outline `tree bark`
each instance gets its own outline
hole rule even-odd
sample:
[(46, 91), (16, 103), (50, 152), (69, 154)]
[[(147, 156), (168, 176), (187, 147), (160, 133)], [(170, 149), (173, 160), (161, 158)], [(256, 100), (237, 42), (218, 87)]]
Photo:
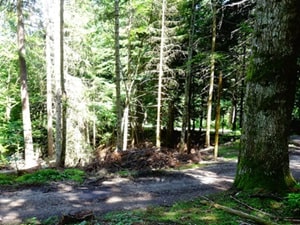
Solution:
[(166, 137), (166, 146), (172, 148), (174, 148), (174, 144), (176, 144), (174, 138), (174, 130), (175, 112), (175, 101), (171, 96), (168, 103), (167, 121)]
[(210, 127), (211, 123), (212, 103), (213, 93), (214, 83), (215, 63), (215, 53), (217, 29), (216, 20), (216, 2), (215, 0), (211, 0), (212, 10), (213, 21), (212, 24), (212, 37), (211, 56), (211, 70), (209, 86), (209, 90), (207, 104), (207, 114), (206, 127), (206, 131), (205, 146), (208, 147), (211, 145), (210, 140)]
[(25, 31), (24, 27), (23, 4), (23, 0), (18, 0), (17, 5), (17, 11), (18, 23), (17, 27), (18, 45), (19, 62), (21, 89), (21, 95), (22, 113), (23, 127), (25, 154), (25, 168), (33, 167), (37, 165), (37, 159), (36, 155), (34, 151), (32, 133), (32, 127), (30, 113), (30, 107), (28, 90), (27, 79), (27, 69), (25, 55)]
[(119, 26), (119, 0), (115, 0), (114, 4), (115, 10), (115, 67), (116, 87), (116, 104), (117, 124), (117, 131), (116, 150), (118, 150), (118, 151), (122, 149), (122, 118), (121, 97), (121, 78), (120, 57), (120, 47)]
[(164, 56), (165, 36), (165, 18), (166, 4), (166, 0), (163, 0), (162, 2), (162, 6), (161, 25), (161, 30), (160, 55), (159, 68), (158, 85), (157, 104), (157, 111), (156, 130), (156, 147), (159, 148), (161, 147), (161, 112), (162, 86), (162, 82), (164, 71), (163, 72)]
[(55, 30), (54, 41), (54, 46), (55, 50), (54, 55), (55, 56), (54, 61), (55, 85), (56, 85), (55, 90), (56, 114), (56, 137), (55, 141), (56, 147), (56, 167), (64, 167), (65, 163), (66, 145), (66, 96), (64, 82), (64, 65), (63, 34), (63, 8), (64, 0), (57, 0), (56, 3), (56, 17), (54, 23)]
[(223, 77), (222, 72), (220, 72), (219, 77), (218, 85), (217, 102), (216, 112), (215, 127), (215, 138), (214, 155), (214, 159), (217, 159), (218, 155), (219, 139), (220, 120), (221, 118), (221, 107), (220, 100), (221, 102), (222, 85), (222, 81)]
[(257, 188), (262, 190), (280, 192), (294, 185), (295, 181), (292, 176), (289, 169), (288, 140), (289, 128), (295, 93), (295, 86), (297, 78), (297, 58), (299, 55), (299, 29), (295, 27), (299, 25), (300, 12), (300, 4), (298, 0), (287, 0), (283, 1), (271, 0), (263, 0), (257, 1), (252, 52), (252, 57), (247, 76), (247, 87), (245, 101), (245, 109), (243, 129), (243, 134), (241, 140), (241, 148), (236, 176), (234, 184), (236, 187), (244, 190)]
[(183, 112), (182, 123), (181, 137), (180, 144), (180, 151), (183, 153), (185, 149), (185, 144), (188, 152), (189, 154), (191, 149), (190, 143), (191, 131), (190, 117), (191, 119), (190, 111), (191, 103), (191, 92), (192, 70), (192, 64), (193, 50), (194, 40), (193, 40), (195, 25), (195, 5), (193, 0), (192, 2), (192, 12), (190, 22), (189, 39), (188, 54), (187, 71), (185, 79), (184, 110)]
[(51, 32), (53, 28), (52, 27), (52, 20), (51, 16), (53, 7), (53, 1), (49, 0), (47, 2), (47, 14), (46, 35), (46, 70), (47, 76), (46, 74), (47, 90), (47, 130), (48, 152), (48, 157), (51, 158), (54, 156), (54, 148), (53, 129), (52, 100), (52, 82), (53, 70), (52, 55), (51, 57), (52, 49)]

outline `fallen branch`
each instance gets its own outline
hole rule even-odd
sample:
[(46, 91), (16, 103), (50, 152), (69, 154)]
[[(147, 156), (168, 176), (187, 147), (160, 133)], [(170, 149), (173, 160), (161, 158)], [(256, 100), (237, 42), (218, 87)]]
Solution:
[(229, 4), (224, 5), (227, 7), (231, 7), (244, 4), (245, 3), (249, 1), (250, 0), (241, 0), (241, 1)]
[(213, 202), (211, 201), (206, 200), (202, 200), (201, 203), (204, 204), (215, 207), (215, 208), (220, 209), (231, 214), (233, 214), (246, 219), (249, 219), (259, 224), (266, 225), (277, 225), (277, 224), (270, 221), (268, 221), (258, 216), (251, 215), (247, 213), (224, 206)]
[(243, 202), (232, 196), (229, 197), (232, 199), (243, 206), (253, 211), (256, 211), (262, 214), (274, 219), (279, 219), (276, 217), (275, 216), (263, 211), (250, 206), (247, 204)]

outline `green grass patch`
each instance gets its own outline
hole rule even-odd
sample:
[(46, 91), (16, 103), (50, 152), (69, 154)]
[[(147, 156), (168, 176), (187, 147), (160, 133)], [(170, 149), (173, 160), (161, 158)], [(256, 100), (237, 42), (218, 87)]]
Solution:
[(72, 168), (68, 169), (66, 169), (62, 171), (54, 169), (43, 169), (36, 171), (32, 173), (28, 173), (18, 176), (14, 174), (0, 174), (0, 185), (20, 185), (25, 184), (29, 185), (40, 184), (45, 184), (52, 181), (60, 181), (67, 180), (76, 182), (81, 183), (83, 182), (85, 176), (85, 172), (81, 170)]
[(15, 180), (17, 177), (16, 175), (6, 174), (0, 174), (0, 185), (9, 185), (13, 184)]
[(222, 157), (226, 159), (237, 159), (239, 152), (240, 147), (240, 143), (241, 142), (237, 141), (229, 145), (224, 146), (220, 146), (219, 149), (219, 157)]
[[(170, 224), (187, 225), (191, 224), (204, 225), (227, 225), (250, 224), (256, 224), (255, 222), (249, 219), (238, 216), (217, 208), (210, 204), (204, 203), (204, 198), (197, 198), (191, 201), (179, 202), (170, 207), (150, 207), (145, 210), (140, 210), (116, 212), (109, 213), (97, 220), (100, 224), (112, 224), (127, 225), (142, 224), (146, 225), (163, 224)], [(288, 200), (284, 200), (284, 198), (276, 198), (265, 196), (260, 196), (249, 193), (244, 193), (234, 194), (230, 192), (224, 192), (219, 194), (209, 196), (209, 199), (213, 202), (254, 216), (259, 217), (271, 223), (280, 224), (292, 224), (287, 218), (300, 219), (300, 215), (295, 214), (295, 211), (291, 210)], [(293, 199), (291, 205), (296, 204), (298, 207), (298, 196), (289, 196), (289, 199)]]

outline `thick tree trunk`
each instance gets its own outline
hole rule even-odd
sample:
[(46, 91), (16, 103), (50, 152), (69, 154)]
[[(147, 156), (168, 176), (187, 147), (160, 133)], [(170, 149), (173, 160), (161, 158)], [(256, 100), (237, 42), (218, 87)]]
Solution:
[(241, 78), (242, 76), (241, 80), (240, 95), (240, 102), (239, 100), (240, 105), (239, 128), (241, 129), (243, 127), (243, 123), (244, 105), (244, 98), (245, 82), (245, 78), (244, 80), (246, 73), (246, 48), (244, 45), (243, 52), (242, 67)]
[(23, 132), (24, 136), (25, 154), (25, 168), (33, 167), (37, 165), (37, 158), (34, 152), (32, 134), (32, 129), (30, 113), (29, 98), (27, 82), (27, 70), (25, 56), (25, 35), (23, 11), (22, 10), (23, 4), (23, 0), (18, 0), (17, 5), (17, 10), (18, 24), (17, 28), (18, 42), (19, 66), (20, 70), (21, 94), (22, 108)]
[(294, 99), (297, 70), (297, 48), (299, 44), (299, 29), (295, 27), (299, 25), (299, 15), (300, 4), (298, 0), (279, 1), (275, 0), (257, 0), (254, 39), (252, 48), (253, 52), (252, 59), (248, 71), (247, 79), (248, 79), (246, 94), (243, 133), (241, 140), (241, 149), (239, 157), (238, 168), (234, 185), (241, 189), (261, 189), (267, 191), (281, 191), (293, 186), (295, 182), (289, 170), (288, 139), (289, 127)]

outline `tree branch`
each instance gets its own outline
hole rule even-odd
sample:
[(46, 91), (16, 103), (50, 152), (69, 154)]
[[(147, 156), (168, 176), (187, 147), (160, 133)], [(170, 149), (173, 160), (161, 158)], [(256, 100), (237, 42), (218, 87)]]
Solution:
[(270, 221), (264, 219), (258, 216), (251, 215), (247, 213), (237, 210), (231, 208), (215, 203), (211, 201), (206, 200), (202, 200), (201, 203), (211, 206), (216, 207), (214, 208), (220, 209), (231, 214), (233, 214), (246, 219), (249, 219), (259, 224), (264, 225), (277, 225), (277, 224)]
[(232, 7), (243, 4), (249, 1), (250, 0), (241, 0), (241, 1), (229, 4), (226, 4), (225, 7)]

